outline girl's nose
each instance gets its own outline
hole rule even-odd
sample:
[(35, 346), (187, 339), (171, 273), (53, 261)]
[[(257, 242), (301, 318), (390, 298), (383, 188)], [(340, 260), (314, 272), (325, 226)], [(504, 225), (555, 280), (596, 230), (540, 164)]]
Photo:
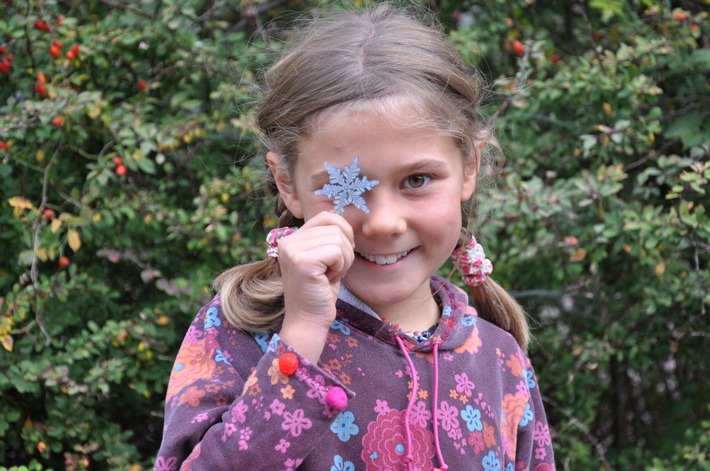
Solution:
[(362, 234), (368, 237), (381, 238), (385, 238), (401, 234), (406, 230), (407, 224), (404, 209), (395, 196), (386, 194), (382, 188), (379, 193), (376, 189), (368, 195), (367, 204), (370, 210), (369, 214), (364, 214), (361, 229)]

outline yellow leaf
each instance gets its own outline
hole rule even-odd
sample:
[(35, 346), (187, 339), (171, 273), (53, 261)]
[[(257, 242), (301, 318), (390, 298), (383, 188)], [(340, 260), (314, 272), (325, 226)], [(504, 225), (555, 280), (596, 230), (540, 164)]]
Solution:
[(664, 262), (659, 262), (655, 267), (654, 272), (656, 276), (662, 276), (665, 272), (666, 267)]
[(603, 105), (603, 111), (606, 116), (610, 116), (612, 113), (612, 107), (608, 102), (604, 102)]
[(78, 231), (71, 229), (68, 232), (68, 243), (71, 249), (75, 252), (76, 252), (80, 249), (81, 245), (80, 235), (79, 235)]
[(52, 220), (51, 225), (51, 231), (52, 233), (56, 233), (62, 225), (62, 221), (60, 219), (56, 218)]
[(13, 350), (13, 346), (14, 342), (12, 336), (8, 334), (5, 334), (0, 336), (0, 343), (7, 351), (12, 352)]
[(19, 196), (15, 196), (8, 200), (9, 204), (14, 208), (19, 209), (33, 209), (34, 207), (31, 202), (24, 198)]
[(586, 249), (582, 248), (578, 248), (570, 257), (570, 261), (573, 262), (580, 262), (585, 259), (586, 255)]
[(39, 248), (36, 250), (36, 254), (39, 259), (44, 262), (46, 262), (48, 258), (48, 254), (46, 249)]

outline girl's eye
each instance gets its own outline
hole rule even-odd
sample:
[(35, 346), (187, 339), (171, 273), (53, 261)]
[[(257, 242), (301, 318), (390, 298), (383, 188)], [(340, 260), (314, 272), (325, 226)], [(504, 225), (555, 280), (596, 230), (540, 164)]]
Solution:
[(425, 175), (413, 175), (406, 178), (405, 183), (405, 187), (415, 189), (421, 188), (427, 185), (430, 181), (432, 177)]

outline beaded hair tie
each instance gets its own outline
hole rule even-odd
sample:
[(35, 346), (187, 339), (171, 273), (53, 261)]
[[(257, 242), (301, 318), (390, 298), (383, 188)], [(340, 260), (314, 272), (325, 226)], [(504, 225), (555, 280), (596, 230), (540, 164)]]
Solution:
[(454, 250), (452, 254), (452, 260), (456, 268), (461, 272), (463, 282), (467, 285), (473, 287), (477, 286), (485, 282), (487, 276), (491, 274), (493, 269), (492, 262), (485, 257), (485, 253), (483, 247), (473, 237), (472, 240), (468, 245), (460, 247)]
[(299, 227), (279, 227), (271, 230), (268, 234), (266, 238), (267, 248), (266, 252), (268, 257), (274, 258), (278, 258), (278, 244), (280, 240), (284, 237), (289, 235), (296, 231)]

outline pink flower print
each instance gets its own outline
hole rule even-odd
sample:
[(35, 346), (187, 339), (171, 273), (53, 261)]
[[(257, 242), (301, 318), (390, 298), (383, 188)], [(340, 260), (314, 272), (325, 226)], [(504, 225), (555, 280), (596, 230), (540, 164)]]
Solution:
[(307, 392), (307, 397), (314, 399), (318, 399), (322, 403), (324, 403), (326, 394), (327, 392), (325, 386), (325, 380), (322, 375), (318, 375), (311, 381), (309, 390)]
[(222, 441), (224, 442), (236, 432), (237, 430), (236, 426), (232, 423), (225, 423), (224, 428), (223, 434), (221, 438)]
[(535, 450), (535, 459), (540, 460), (544, 460), (546, 457), (546, 449), (541, 447), (536, 447)]
[(190, 326), (186, 334), (185, 338), (185, 342), (191, 344), (197, 344), (199, 340), (203, 337), (204, 333), (198, 329), (194, 326)]
[(404, 427), (404, 411), (391, 410), (390, 412), (378, 415), (377, 420), (368, 425), (366, 434), (362, 440), (363, 448), (361, 456), (366, 465), (368, 471), (389, 471), (393, 469), (406, 469), (405, 459), (409, 453), (412, 457), (411, 469), (431, 469), (431, 460), (434, 455), (433, 434), (424, 428), (416, 425), (411, 427), (412, 447), (411, 451), (406, 449), (406, 439)]
[(209, 417), (207, 413), (201, 413), (197, 415), (196, 415), (191, 422), (192, 423), (198, 423), (203, 422), (209, 419)]
[(269, 407), (271, 411), (274, 415), (278, 415), (281, 416), (285, 408), (285, 404), (278, 400), (279, 399), (274, 399), (270, 405)]
[(250, 428), (248, 427), (247, 427), (241, 431), (240, 434), (240, 439), (238, 443), (239, 447), (239, 450), (246, 450), (250, 447), (248, 447), (248, 442), (251, 436), (252, 432)]
[(246, 419), (246, 413), (249, 407), (245, 403), (241, 402), (236, 405), (236, 406), (232, 408), (232, 412), (231, 423), (244, 423)]
[(453, 355), (451, 352), (447, 352), (442, 355), (442, 359), (446, 361), (453, 361)]
[(460, 435), (459, 423), (458, 418), (459, 413), (457, 408), (449, 405), (446, 401), (442, 401), (437, 417), (441, 421), (441, 425), (444, 430), (447, 431), (448, 436), (455, 439)]
[(374, 409), (375, 412), (379, 414), (384, 414), (390, 412), (390, 408), (386, 400), (376, 400), (376, 405)]
[(537, 420), (533, 437), (537, 443), (539, 447), (551, 446), (551, 441), (548, 426), (543, 422)]
[(459, 375), (455, 375), (454, 378), (457, 384), (456, 389), (457, 392), (464, 394), (469, 398), (472, 394), (473, 390), (475, 387), (474, 383), (469, 379), (467, 374), (464, 372)]
[(275, 450), (280, 452), (282, 453), (286, 453), (288, 449), (291, 445), (290, 442), (284, 439), (281, 439), (279, 443), (275, 446)]
[(410, 413), (410, 424), (417, 425), (426, 428), (426, 427), (432, 416), (431, 412), (427, 410), (425, 401), (418, 401), (412, 409)]
[(540, 464), (535, 467), (534, 471), (555, 471), (555, 467), (553, 465), (545, 463), (541, 464)]
[(284, 418), (282, 425), (282, 429), (290, 432), (295, 437), (300, 436), (303, 430), (311, 429), (312, 424), (311, 420), (305, 417), (305, 413), (303, 409), (298, 409), (292, 413), (288, 412), (284, 412), (283, 416)]
[(481, 453), (485, 448), (483, 437), (483, 433), (480, 431), (475, 431), (469, 435), (468, 442), (473, 448), (475, 454)]
[(167, 460), (161, 456), (157, 459), (155, 464), (154, 471), (175, 471), (177, 468), (177, 457), (171, 457), (167, 459)]

